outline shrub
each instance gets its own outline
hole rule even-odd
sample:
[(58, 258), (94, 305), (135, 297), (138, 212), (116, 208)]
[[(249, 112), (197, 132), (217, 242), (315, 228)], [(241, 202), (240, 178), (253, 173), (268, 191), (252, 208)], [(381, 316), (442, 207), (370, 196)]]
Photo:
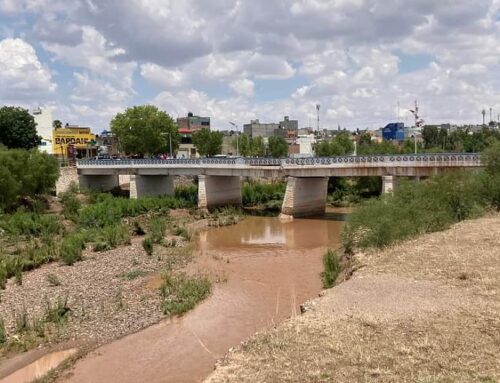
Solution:
[(56, 286), (60, 286), (61, 284), (60, 280), (59, 279), (55, 274), (50, 273), (48, 274), (47, 274), (46, 278), (49, 284), (49, 285), (54, 287)]
[(137, 269), (133, 270), (131, 270), (122, 274), (122, 278), (128, 280), (133, 280), (140, 277), (144, 276), (146, 274), (144, 271)]
[(142, 245), (147, 254), (147, 255), (151, 256), (153, 253), (153, 242), (151, 238), (152, 237), (147, 237), (142, 241)]
[(352, 214), (342, 233), (343, 246), (350, 251), (354, 247), (374, 247), (381, 248), (401, 240), (417, 235), (446, 229), (453, 223), (469, 218), (477, 217), (483, 212), (485, 205), (478, 196), (479, 181), (480, 177), (476, 172), (460, 171), (437, 177), (419, 183), (409, 182), (404, 182), (394, 191), (393, 195), (385, 195), (377, 199), (366, 201)]
[(3, 318), (0, 317), (0, 345), (2, 345), (6, 343), (7, 341), (7, 334), (4, 321)]
[(277, 183), (266, 184), (253, 182), (249, 182), (244, 184), (242, 190), (242, 199), (243, 205), (248, 206), (252, 206), (266, 203), (270, 201), (281, 201), (283, 200), (286, 188), (286, 184), (281, 182)]
[(85, 242), (81, 233), (75, 233), (71, 234), (62, 240), (60, 247), (60, 258), (63, 263), (67, 265), (72, 265), (76, 262), (82, 260), (82, 251), (85, 247)]
[(160, 217), (155, 217), (150, 220), (150, 236), (153, 243), (159, 244), (163, 242), (164, 237), (164, 233), (166, 229), (166, 224), (165, 219), (164, 219)]
[(144, 230), (140, 224), (139, 222), (135, 221), (133, 224), (133, 226), (132, 231), (134, 235), (141, 236), (146, 234)]
[(51, 237), (59, 233), (61, 228), (57, 215), (47, 214), (39, 214), (25, 211), (23, 208), (12, 214), (3, 216), (0, 222), (0, 226), (7, 234), (21, 236)]
[(160, 289), (160, 294), (162, 302), (161, 305), (162, 310), (165, 315), (180, 315), (194, 308), (197, 303), (208, 297), (211, 291), (211, 282), (206, 278), (191, 278), (183, 274), (177, 275), (173, 275), (169, 273), (165, 273), (163, 276), (163, 280)]
[(175, 194), (174, 194), (176, 199), (184, 201), (190, 205), (191, 205), (191, 207), (197, 206), (198, 198), (198, 189), (197, 185), (188, 185), (184, 186), (177, 186), (175, 189)]
[(76, 221), (78, 217), (78, 212), (82, 205), (80, 201), (74, 193), (67, 191), (69, 192), (59, 194), (59, 196), (63, 205), (63, 214), (66, 218), (71, 220)]
[(337, 254), (333, 251), (329, 249), (323, 256), (323, 264), (324, 270), (321, 274), (322, 284), (323, 282), (323, 288), (327, 289), (333, 287), (340, 272), (341, 272), (341, 268), (340, 259)]
[(45, 322), (58, 324), (62, 323), (66, 321), (71, 311), (67, 303), (67, 297), (63, 298), (59, 297), (55, 302), (51, 303), (48, 299), (46, 303), (45, 316)]

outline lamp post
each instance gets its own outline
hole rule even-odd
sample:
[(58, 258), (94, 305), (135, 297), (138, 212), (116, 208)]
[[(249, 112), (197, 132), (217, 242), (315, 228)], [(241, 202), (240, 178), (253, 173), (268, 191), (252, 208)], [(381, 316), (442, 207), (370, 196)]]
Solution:
[(229, 122), (229, 124), (236, 128), (236, 141), (237, 151), (236, 155), (238, 158), (239, 154), (239, 132), (238, 125), (237, 125), (233, 122)]
[(162, 135), (167, 135), (168, 133), (169, 137), (169, 145), (170, 155), (172, 159), (173, 157), (172, 147), (171, 132), (165, 132), (163, 133), (159, 133)]

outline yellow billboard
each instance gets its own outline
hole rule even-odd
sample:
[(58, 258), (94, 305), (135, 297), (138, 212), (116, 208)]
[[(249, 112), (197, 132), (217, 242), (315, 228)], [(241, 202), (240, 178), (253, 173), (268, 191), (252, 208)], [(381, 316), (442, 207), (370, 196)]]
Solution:
[(52, 139), (53, 153), (56, 155), (68, 155), (68, 147), (73, 146), (75, 150), (81, 149), (80, 150), (89, 148), (95, 145), (96, 136), (90, 132), (90, 128), (61, 128), (53, 130), (53, 141)]

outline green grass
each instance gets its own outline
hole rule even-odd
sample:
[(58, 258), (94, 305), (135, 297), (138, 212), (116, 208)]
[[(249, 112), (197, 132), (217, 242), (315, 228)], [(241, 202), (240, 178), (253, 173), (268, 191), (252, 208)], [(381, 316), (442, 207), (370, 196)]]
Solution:
[(170, 273), (164, 273), (162, 284), (160, 288), (161, 308), (165, 315), (180, 315), (194, 308), (196, 304), (203, 300), (211, 294), (211, 282), (206, 278), (197, 278), (189, 277), (183, 274), (178, 275), (174, 275)]
[(160, 244), (162, 243), (164, 239), (164, 235), (166, 228), (166, 220), (162, 217), (154, 217), (150, 220), (149, 225), (149, 237), (150, 235), (152, 241), (156, 244)]
[(122, 274), (121, 277), (126, 280), (133, 280), (143, 276), (147, 274), (143, 271), (138, 269), (133, 269), (135, 270), (131, 270)]
[(332, 250), (328, 249), (326, 253), (323, 256), (323, 264), (324, 270), (321, 274), (322, 284), (323, 282), (323, 288), (327, 289), (333, 287), (335, 284), (336, 280), (342, 269), (339, 256)]
[(47, 282), (48, 282), (50, 286), (54, 287), (62, 285), (61, 284), (61, 282), (57, 276), (57, 275), (50, 273), (46, 275)]
[(81, 261), (83, 257), (82, 252), (85, 247), (85, 241), (83, 235), (79, 233), (73, 233), (63, 239), (61, 243), (60, 250), (60, 258), (62, 262), (66, 265), (72, 265), (76, 262)]
[(154, 247), (152, 239), (148, 236), (142, 241), (142, 245), (147, 254), (147, 255), (151, 256), (153, 255)]
[(0, 346), (6, 343), (7, 341), (7, 334), (4, 321), (3, 318), (0, 317)]
[(47, 299), (45, 311), (44, 320), (47, 323), (61, 324), (66, 322), (71, 312), (71, 310), (68, 305), (68, 301), (67, 297), (59, 297), (56, 301), (52, 302)]
[(281, 202), (283, 200), (286, 188), (286, 183), (281, 182), (277, 183), (272, 183), (268, 184), (252, 182), (244, 183), (242, 190), (242, 201), (244, 206), (253, 206), (265, 204), (270, 202), (275, 201)]
[(41, 237), (50, 237), (59, 234), (62, 229), (57, 216), (52, 214), (43, 214), (28, 212), (23, 209), (21, 209), (12, 214), (2, 216), (0, 220), (0, 228), (8, 235), (14, 236)]

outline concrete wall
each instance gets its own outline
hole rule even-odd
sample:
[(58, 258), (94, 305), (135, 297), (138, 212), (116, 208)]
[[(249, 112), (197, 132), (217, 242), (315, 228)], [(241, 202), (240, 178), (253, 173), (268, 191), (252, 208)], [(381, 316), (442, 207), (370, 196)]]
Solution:
[(160, 176), (150, 175), (146, 176), (138, 175), (131, 175), (130, 178), (130, 198), (137, 199), (146, 196), (171, 195), (174, 195), (174, 176)]
[(392, 193), (396, 187), (398, 182), (398, 178), (394, 176), (383, 176), (382, 179), (382, 192), (383, 194)]
[(81, 189), (89, 189), (99, 191), (109, 191), (119, 186), (119, 179), (118, 175), (81, 175), (81, 173), (78, 177), (79, 181), (79, 185)]
[(72, 183), (78, 185), (79, 183), (78, 175), (76, 167), (63, 167), (59, 169), (59, 177), (56, 183), (56, 195), (67, 191)]
[(325, 212), (328, 183), (328, 177), (308, 178), (304, 178), (288, 177), (288, 181), (282, 208), (282, 214), (287, 216), (298, 217), (310, 216), (322, 214)]
[(238, 176), (206, 176), (203, 175), (199, 176), (198, 189), (198, 207), (210, 209), (218, 206), (231, 205), (241, 205), (242, 201), (241, 190), (241, 178)]

